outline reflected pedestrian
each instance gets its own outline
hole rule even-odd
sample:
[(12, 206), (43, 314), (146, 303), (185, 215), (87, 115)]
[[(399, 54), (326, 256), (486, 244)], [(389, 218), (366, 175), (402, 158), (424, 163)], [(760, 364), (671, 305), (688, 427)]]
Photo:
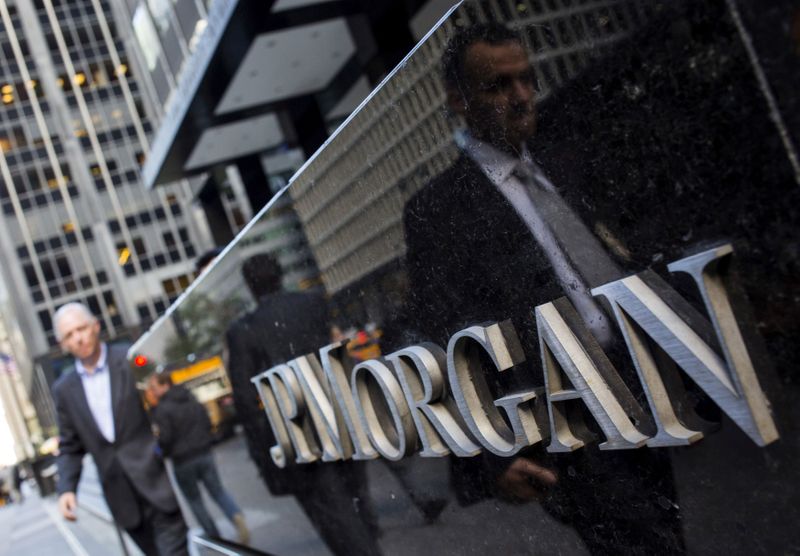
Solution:
[(211, 422), (204, 406), (198, 402), (190, 391), (181, 385), (173, 385), (169, 373), (157, 373), (150, 376), (148, 383), (148, 391), (158, 403), (152, 410), (152, 417), (158, 431), (158, 440), (163, 453), (173, 461), (176, 481), (187, 500), (192, 511), (207, 535), (220, 538), (219, 532), (202, 499), (200, 484), (204, 485), (209, 494), (235, 527), (240, 542), (246, 545), (249, 541), (249, 532), (242, 511), (222, 484), (212, 454)]

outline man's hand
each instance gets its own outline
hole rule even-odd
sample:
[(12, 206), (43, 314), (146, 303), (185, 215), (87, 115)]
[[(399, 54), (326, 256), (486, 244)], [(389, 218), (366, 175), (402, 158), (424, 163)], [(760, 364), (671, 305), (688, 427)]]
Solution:
[(517, 501), (527, 501), (540, 499), (544, 490), (557, 483), (557, 476), (553, 471), (537, 464), (525, 457), (517, 457), (498, 479), (497, 483), (501, 493), (511, 499)]
[(74, 521), (78, 518), (75, 512), (77, 508), (77, 500), (74, 492), (66, 492), (61, 494), (58, 500), (58, 505), (62, 515), (66, 519), (70, 521)]

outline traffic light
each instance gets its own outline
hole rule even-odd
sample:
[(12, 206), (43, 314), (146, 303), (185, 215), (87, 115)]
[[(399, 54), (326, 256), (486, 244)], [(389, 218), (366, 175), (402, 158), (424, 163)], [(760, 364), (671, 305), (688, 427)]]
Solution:
[(134, 359), (134, 363), (136, 367), (143, 367), (147, 365), (148, 361), (147, 357), (146, 357), (142, 355), (137, 355)]

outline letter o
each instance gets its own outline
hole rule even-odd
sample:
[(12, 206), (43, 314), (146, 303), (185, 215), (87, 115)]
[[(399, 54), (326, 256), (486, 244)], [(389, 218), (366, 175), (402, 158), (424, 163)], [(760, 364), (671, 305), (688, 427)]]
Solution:
[[(370, 360), (358, 364), (353, 369), (351, 377), (351, 386), (358, 415), (371, 442), (377, 451), (384, 457), (393, 461), (401, 460), (406, 454), (408, 449), (416, 444), (416, 430), (400, 384), (387, 365), (380, 360)], [(379, 393), (386, 405), (376, 403), (375, 397)], [(369, 381), (373, 380), (379, 389), (370, 388)]]

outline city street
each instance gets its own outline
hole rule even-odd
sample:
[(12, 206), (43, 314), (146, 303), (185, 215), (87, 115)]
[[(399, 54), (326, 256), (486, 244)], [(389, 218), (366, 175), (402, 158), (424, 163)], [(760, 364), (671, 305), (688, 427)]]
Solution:
[[(267, 553), (281, 555), (314, 556), (330, 554), (319, 539), (302, 510), (292, 497), (274, 497), (269, 494), (249, 456), (243, 436), (237, 435), (216, 445), (214, 449), (215, 460), (224, 485), (242, 509), (251, 532), (251, 545)], [(234, 528), (210, 498), (205, 496), (206, 504), (222, 536), (231, 540), (236, 540)], [(181, 497), (181, 503), (190, 529), (199, 530), (197, 522)]]
[[(26, 488), (27, 496), (22, 504), (13, 504), (0, 508), (0, 536), (4, 541), (0, 546), (0, 556), (21, 556), (45, 554), (84, 556), (115, 556), (124, 554), (118, 536), (103, 498), (91, 458), (86, 458), (78, 494), (79, 505), (77, 522), (66, 522), (58, 513), (55, 495), (42, 499), (34, 489)], [(311, 525), (293, 499), (288, 497), (272, 498), (258, 477), (255, 468), (250, 461), (242, 437), (236, 436), (216, 446), (215, 455), (225, 485), (243, 509), (252, 533), (252, 544), (267, 552), (305, 556), (327, 555), (328, 551), (312, 532)], [(207, 499), (207, 505), (222, 535), (235, 541), (234, 529), (214, 503)], [(197, 523), (181, 498), (188, 525), (194, 534), (200, 532)], [(141, 554), (131, 540), (126, 538), (128, 554)], [(211, 552), (192, 548), (192, 554), (211, 554)]]
[(13, 504), (0, 508), (0, 538), (4, 539), (0, 546), (0, 556), (51, 554), (82, 556), (104, 555), (115, 556), (123, 554), (114, 526), (107, 521), (83, 508), (78, 511), (79, 519), (74, 523), (68, 523), (59, 516), (54, 496), (42, 500), (35, 491), (28, 490), (26, 500), (21, 504)]
[[(381, 534), (379, 544), (383, 554), (437, 553), (460, 538), (476, 535), (476, 526), (485, 512), (504, 514), (513, 510), (515, 506), (492, 500), (462, 508), (452, 499), (433, 528), (408, 500), (407, 487), (431, 497), (447, 498), (446, 465), (443, 460), (425, 459), (418, 462), (415, 472), (405, 474), (402, 483), (389, 465), (372, 465), (368, 474), (371, 503), (377, 514)], [(7, 539), (0, 548), (0, 556), (21, 556), (47, 554), (86, 556), (115, 556), (123, 554), (118, 537), (103, 499), (91, 459), (87, 457), (79, 490), (79, 520), (72, 524), (59, 517), (54, 495), (43, 500), (30, 489), (24, 503), (0, 508), (0, 538)], [(249, 458), (243, 437), (237, 435), (215, 446), (214, 453), (223, 482), (244, 512), (252, 534), (251, 545), (268, 554), (300, 556), (324, 556), (330, 554), (293, 497), (273, 497), (266, 490)], [(540, 522), (553, 531), (559, 531), (559, 546), (569, 545), (572, 553), (580, 554), (583, 548), (574, 533), (548, 516), (535, 504), (527, 507), (528, 519)], [(235, 541), (234, 529), (214, 503), (206, 497), (207, 505), (223, 537)], [(484, 547), (500, 541), (508, 532), (503, 530), (478, 530)], [(181, 499), (189, 528), (196, 533), (200, 532), (196, 521)], [(190, 547), (193, 555), (216, 554), (210, 551)], [(141, 554), (127, 538), (128, 554)], [(541, 546), (547, 546), (548, 539), (541, 539)], [(517, 549), (524, 552), (524, 540)]]

